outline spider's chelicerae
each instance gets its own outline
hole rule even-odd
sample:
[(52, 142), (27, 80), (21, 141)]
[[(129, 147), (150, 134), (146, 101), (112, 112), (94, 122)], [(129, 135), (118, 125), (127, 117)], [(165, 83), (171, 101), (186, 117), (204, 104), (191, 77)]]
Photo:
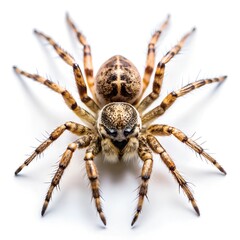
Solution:
[(72, 56), (65, 51), (50, 37), (35, 29), (34, 33), (48, 42), (65, 62), (73, 68), (74, 75), (81, 101), (94, 113), (91, 113), (79, 106), (71, 94), (65, 89), (53, 82), (36, 74), (30, 74), (14, 66), (15, 72), (43, 84), (61, 95), (69, 108), (81, 119), (88, 123), (89, 127), (70, 121), (56, 128), (50, 135), (16, 171), (16, 175), (26, 166), (30, 164), (35, 157), (40, 154), (54, 141), (58, 139), (65, 130), (69, 131), (79, 136), (77, 140), (69, 144), (60, 161), (59, 166), (52, 180), (43, 205), (41, 214), (44, 215), (53, 191), (58, 184), (76, 149), (81, 148), (86, 148), (85, 159), (85, 165), (97, 211), (104, 225), (106, 225), (106, 220), (101, 205), (98, 171), (94, 162), (95, 156), (101, 153), (104, 160), (114, 163), (120, 161), (128, 161), (140, 157), (143, 163), (141, 174), (141, 183), (139, 188), (138, 203), (131, 225), (135, 223), (142, 209), (144, 199), (146, 195), (153, 165), (153, 159), (152, 152), (159, 154), (162, 160), (187, 196), (197, 214), (200, 215), (199, 209), (188, 185), (177, 169), (173, 161), (156, 136), (168, 136), (172, 135), (216, 166), (222, 173), (227, 174), (217, 161), (204, 151), (204, 149), (178, 129), (172, 126), (160, 124), (150, 125), (150, 122), (164, 114), (167, 109), (180, 97), (207, 84), (224, 81), (227, 76), (199, 80), (189, 84), (176, 91), (169, 93), (158, 106), (145, 113), (143, 112), (159, 97), (165, 70), (165, 65), (178, 53), (189, 36), (194, 32), (195, 28), (185, 35), (181, 39), (170, 51), (165, 54), (157, 65), (151, 93), (141, 100), (142, 96), (148, 85), (154, 69), (155, 57), (155, 46), (162, 32), (168, 24), (169, 16), (159, 29), (153, 34), (149, 43), (145, 69), (143, 79), (134, 65), (125, 57), (118, 55), (114, 56), (105, 62), (94, 78), (92, 62), (91, 50), (85, 38), (67, 15), (67, 22), (76, 35), (79, 41), (83, 45), (84, 67), (87, 83), (93, 97), (88, 96), (87, 87), (81, 69)]

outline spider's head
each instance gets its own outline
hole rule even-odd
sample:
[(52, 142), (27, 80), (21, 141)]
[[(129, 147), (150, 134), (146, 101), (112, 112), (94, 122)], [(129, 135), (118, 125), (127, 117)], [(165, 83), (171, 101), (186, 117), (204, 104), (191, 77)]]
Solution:
[(141, 119), (137, 110), (130, 104), (123, 102), (113, 102), (115, 103), (110, 103), (105, 106), (104, 107), (99, 114), (98, 121), (97, 125), (99, 133), (103, 138), (109, 138), (116, 147), (121, 148), (127, 144), (129, 138), (133, 137), (137, 137), (140, 131), (141, 127)]

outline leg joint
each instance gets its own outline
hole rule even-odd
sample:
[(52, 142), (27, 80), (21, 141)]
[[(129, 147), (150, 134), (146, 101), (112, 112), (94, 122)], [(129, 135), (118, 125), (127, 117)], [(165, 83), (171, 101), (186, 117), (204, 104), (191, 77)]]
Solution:
[(150, 175), (145, 175), (147, 174), (143, 175), (142, 174), (141, 179), (144, 181), (148, 181), (150, 179)]

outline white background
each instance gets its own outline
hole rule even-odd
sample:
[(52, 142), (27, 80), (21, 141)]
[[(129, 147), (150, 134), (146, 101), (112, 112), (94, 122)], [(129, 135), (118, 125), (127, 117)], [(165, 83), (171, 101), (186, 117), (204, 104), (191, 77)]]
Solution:
[[(24, 0), (0, 2), (1, 102), (1, 146), (0, 201), (1, 239), (130, 239), (201, 239), (239, 237), (237, 218), (240, 214), (239, 181), (239, 86), (239, 11), (235, 1), (162, 1), (158, 0), (138, 1), (109, 1), (105, 0), (95, 1), (31, 1)], [(148, 42), (151, 35), (163, 21), (167, 14), (171, 14), (170, 24), (157, 45), (157, 61), (176, 43), (184, 33), (196, 25), (197, 31), (187, 42), (181, 53), (167, 65), (165, 78), (161, 98), (171, 91), (199, 78), (228, 75), (227, 81), (218, 88), (214, 85), (205, 87), (181, 99), (157, 122), (177, 126), (190, 136), (196, 132), (193, 138), (199, 143), (206, 141), (203, 145), (224, 167), (229, 175), (224, 176), (210, 164), (207, 164), (181, 143), (172, 137), (160, 139), (184, 176), (190, 182), (202, 215), (197, 217), (186, 197), (178, 188), (176, 183), (157, 155), (154, 156), (154, 167), (148, 194), (149, 201), (145, 201), (142, 213), (133, 229), (130, 225), (136, 205), (137, 188), (139, 184), (140, 163), (109, 165), (98, 160), (104, 211), (107, 218), (107, 228), (103, 227), (96, 213), (84, 167), (83, 151), (77, 151), (63, 177), (60, 185), (61, 191), (55, 191), (44, 218), (39, 215), (48, 186), (61, 154), (69, 143), (76, 138), (67, 132), (45, 152), (42, 157), (23, 170), (19, 177), (14, 177), (14, 170), (25, 160), (26, 154), (33, 151), (31, 146), (35, 147), (57, 126), (69, 120), (78, 121), (77, 117), (68, 110), (60, 96), (28, 79), (18, 78), (12, 71), (12, 65), (16, 65), (27, 71), (50, 77), (78, 97), (71, 68), (65, 64), (49, 46), (35, 37), (32, 31), (35, 27), (52, 36), (58, 43), (75, 57), (82, 67), (82, 48), (67, 26), (65, 20), (65, 12), (69, 12), (75, 23), (84, 33), (92, 47), (93, 61), (96, 72), (102, 63), (114, 54), (122, 54), (133, 62), (142, 74), (144, 68)]]

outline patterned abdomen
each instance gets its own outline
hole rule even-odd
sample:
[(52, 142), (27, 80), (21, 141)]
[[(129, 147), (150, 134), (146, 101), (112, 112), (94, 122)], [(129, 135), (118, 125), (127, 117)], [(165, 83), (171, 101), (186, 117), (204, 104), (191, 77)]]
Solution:
[(96, 76), (96, 96), (100, 104), (104, 105), (111, 102), (126, 102), (132, 104), (136, 102), (141, 93), (142, 89), (142, 83), (140, 75), (138, 71), (134, 65), (127, 59), (120, 55), (116, 55), (111, 58), (104, 63), (99, 70)]

